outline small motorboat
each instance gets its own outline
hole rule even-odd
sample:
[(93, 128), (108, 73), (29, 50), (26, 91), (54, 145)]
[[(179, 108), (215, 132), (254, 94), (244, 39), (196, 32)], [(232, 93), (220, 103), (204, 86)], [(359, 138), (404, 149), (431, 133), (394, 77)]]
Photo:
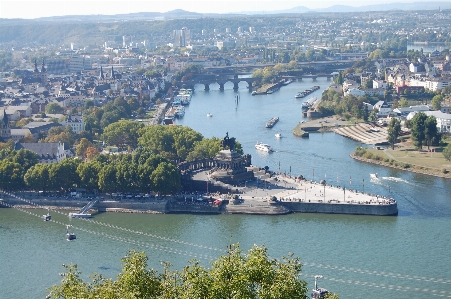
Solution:
[(212, 117), (213, 115), (211, 113), (207, 113), (207, 117)]
[(51, 215), (49, 213), (49, 209), (48, 212), (46, 215), (42, 215), (42, 219), (45, 221), (50, 221), (51, 219)]
[(378, 174), (376, 173), (371, 173), (370, 176), (371, 179), (377, 179), (378, 178)]
[(282, 137), (281, 133), (276, 133), (275, 136), (277, 138), (281, 138)]
[(66, 231), (66, 237), (67, 241), (75, 240), (76, 239), (76, 235), (73, 233), (69, 232), (69, 226), (71, 225), (67, 225), (66, 228), (67, 228)]

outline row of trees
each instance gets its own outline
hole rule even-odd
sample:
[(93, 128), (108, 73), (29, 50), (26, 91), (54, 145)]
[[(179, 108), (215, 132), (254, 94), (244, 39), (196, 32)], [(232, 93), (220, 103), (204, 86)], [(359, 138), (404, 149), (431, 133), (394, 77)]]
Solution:
[[(65, 159), (59, 163), (49, 164), (38, 164), (38, 158), (36, 154), (24, 149), (16, 151), (11, 148), (0, 150), (0, 188), (11, 190), (19, 190), (27, 187), (34, 190), (53, 191), (66, 191), (74, 187), (81, 187), (91, 191), (99, 189), (103, 192), (140, 192), (145, 193), (152, 191), (167, 194), (180, 191), (181, 187), (180, 173), (176, 166), (177, 162), (208, 158), (213, 158), (222, 148), (220, 139), (214, 137), (209, 139), (188, 127), (178, 126), (165, 126), (161, 125), (144, 127), (140, 124), (132, 121), (120, 121), (109, 126), (105, 131), (105, 138), (122, 145), (131, 144), (137, 147), (132, 154), (110, 155), (100, 155), (87, 139), (82, 139), (76, 149), (78, 155), (84, 157), (85, 162), (80, 159)], [(241, 154), (243, 153), (241, 146), (238, 142), (235, 149)]]
[[(241, 298), (308, 299), (307, 283), (299, 278), (302, 271), (302, 263), (290, 254), (280, 260), (269, 258), (267, 248), (254, 245), (245, 255), (237, 245), (231, 245), (227, 253), (212, 262), (210, 268), (202, 266), (198, 260), (191, 260), (182, 270), (172, 270), (169, 263), (163, 263), (164, 271), (160, 273), (153, 269), (148, 269), (148, 258), (144, 252), (131, 251), (122, 259), (123, 267), (116, 279), (107, 278), (97, 274), (93, 276), (92, 282), (85, 282), (81, 277), (81, 273), (76, 265), (63, 265), (66, 270), (61, 283), (50, 288), (47, 297), (55, 299), (64, 298), (102, 298), (106, 299), (129, 298), (167, 299), (172, 298), (186, 299), (199, 298), (211, 299), (222, 298)], [(338, 299), (338, 295), (330, 293), (324, 298), (333, 299)]]
[(430, 145), (434, 144), (439, 142), (441, 138), (441, 134), (439, 134), (437, 126), (437, 119), (433, 116), (427, 116), (425, 113), (422, 112), (415, 114), (415, 115), (407, 125), (411, 128), (411, 135), (415, 145), (421, 150), (423, 145), (427, 145), (429, 150)]
[(324, 115), (331, 115), (335, 114), (344, 116), (345, 118), (349, 118), (353, 117), (357, 119), (362, 119), (365, 121), (371, 120), (370, 121), (377, 119), (376, 115), (377, 111), (373, 110), (372, 112), (369, 112), (368, 107), (365, 103), (375, 104), (379, 100), (378, 98), (374, 98), (367, 96), (357, 97), (353, 95), (348, 95), (343, 97), (338, 94), (335, 90), (329, 89), (323, 93), (321, 102), (318, 107), (319, 112)]

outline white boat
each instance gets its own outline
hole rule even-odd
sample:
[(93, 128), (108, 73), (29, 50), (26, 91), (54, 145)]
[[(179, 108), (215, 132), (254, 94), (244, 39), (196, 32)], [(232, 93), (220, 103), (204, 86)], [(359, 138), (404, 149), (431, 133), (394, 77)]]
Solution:
[(182, 118), (185, 114), (185, 108), (182, 106), (178, 106), (180, 107), (177, 107), (176, 111), (176, 115), (178, 118)]
[(92, 216), (91, 214), (85, 213), (69, 213), (69, 218), (91, 218)]
[(277, 138), (281, 138), (282, 137), (281, 133), (276, 133), (275, 136)]
[(211, 113), (207, 113), (207, 117), (212, 117), (213, 115)]
[(255, 146), (256, 149), (261, 151), (268, 152), (273, 152), (273, 150), (271, 146), (267, 144), (261, 142), (257, 142), (257, 144)]
[(371, 173), (370, 176), (371, 179), (377, 179), (378, 178), (378, 174), (376, 173)]

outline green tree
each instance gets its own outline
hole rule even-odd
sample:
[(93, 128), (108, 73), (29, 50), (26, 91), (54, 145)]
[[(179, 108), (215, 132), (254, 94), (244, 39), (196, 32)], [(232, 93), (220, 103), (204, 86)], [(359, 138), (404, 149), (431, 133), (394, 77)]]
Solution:
[(12, 162), (20, 164), (24, 171), (25, 172), (31, 167), (39, 163), (39, 158), (37, 154), (29, 150), (25, 149), (21, 149), (17, 151), (16, 151), (14, 155), (11, 160)]
[(170, 194), (179, 192), (181, 189), (181, 178), (180, 173), (176, 167), (172, 164), (165, 162), (161, 162), (157, 167), (151, 174), (150, 178), (153, 184), (153, 190), (162, 194)]
[[(198, 261), (192, 260), (180, 271), (170, 269), (170, 263), (164, 263), (164, 273), (159, 273), (152, 269), (148, 269), (148, 257), (142, 252), (130, 251), (125, 258), (121, 259), (123, 263), (122, 270), (116, 280), (102, 277), (101, 275), (94, 275), (91, 283), (83, 281), (76, 265), (64, 266), (67, 270), (61, 283), (50, 288), (48, 298), (56, 299), (69, 298), (101, 298), (105, 299), (128, 298), (168, 299), (173, 298), (185, 299), (200, 298), (210, 299), (221, 298), (242, 298), (307, 299), (307, 283), (299, 278), (303, 267), (298, 259), (290, 255), (279, 260), (269, 258), (267, 248), (254, 245), (245, 255), (237, 245), (231, 245), (227, 253), (221, 256), (211, 264), (210, 268), (202, 267)], [(339, 298), (334, 293), (332, 298)]]
[(404, 107), (402, 108), (406, 107), (409, 107), (409, 103), (408, 103), (407, 99), (403, 98), (399, 101), (399, 107)]
[(423, 143), (425, 140), (425, 122), (427, 118), (426, 114), (422, 112), (418, 112), (420, 113), (415, 114), (411, 121), (411, 134), (416, 146), (421, 150), (423, 145)]
[(132, 148), (136, 148), (138, 143), (138, 139), (139, 135), (138, 132), (141, 128), (145, 128), (143, 124), (138, 122), (127, 120), (120, 120), (120, 121), (113, 123), (109, 125), (105, 128), (103, 133), (102, 138), (108, 145), (114, 145), (120, 148), (124, 148), (130, 145)]
[(63, 113), (65, 109), (56, 103), (51, 103), (47, 105), (45, 109), (47, 114), (56, 114)]
[(24, 179), (23, 180), (24, 175), (23, 166), (18, 163), (13, 162), (6, 160), (0, 160), (0, 189), (11, 190), (19, 190), (25, 186)]
[(451, 142), (443, 149), (443, 153), (442, 151), (444, 157), (447, 161), (451, 161)]
[(425, 139), (427, 143), (428, 149), (429, 149), (433, 142), (436, 138), (438, 135), (437, 121), (435, 117), (433, 116), (428, 116), (425, 121), (424, 123), (425, 131)]
[(441, 105), (443, 100), (443, 96), (441, 95), (435, 95), (432, 99), (431, 101), (432, 107), (434, 110), (439, 110), (441, 109)]
[(102, 165), (100, 162), (96, 161), (92, 161), (90, 162), (80, 163), (78, 166), (76, 171), (80, 179), (80, 187), (85, 188), (88, 190), (92, 191), (93, 190), (98, 189), (99, 175), (100, 170), (102, 169)]
[(50, 185), (53, 190), (68, 190), (73, 187), (79, 184), (80, 179), (77, 172), (77, 168), (81, 160), (76, 159), (67, 158), (58, 163), (51, 164), (49, 171), (49, 175)]
[(51, 164), (37, 164), (33, 166), (25, 173), (24, 180), (27, 186), (31, 188), (36, 191), (40, 191), (41, 190), (45, 192), (45, 191), (49, 190), (50, 184), (49, 174), (49, 170), (51, 166)]
[(114, 192), (118, 190), (118, 187), (116, 183), (116, 176), (117, 170), (114, 164), (110, 164), (103, 167), (99, 173), (99, 177), (98, 184), (99, 189), (105, 192), (109, 193)]
[(401, 126), (400, 121), (396, 118), (392, 118), (388, 126), (388, 133), (387, 140), (390, 145), (391, 145), (392, 149), (393, 149), (401, 130)]

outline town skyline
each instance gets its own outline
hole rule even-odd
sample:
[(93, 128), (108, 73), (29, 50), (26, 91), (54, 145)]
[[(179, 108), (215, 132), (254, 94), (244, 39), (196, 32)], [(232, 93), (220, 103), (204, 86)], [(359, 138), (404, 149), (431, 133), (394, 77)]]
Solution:
[[(79, 1), (71, 0), (65, 1), (63, 6), (60, 2), (54, 1), (37, 1), (33, 0), (21, 1), (23, 0), (16, 1), (7, 0), (1, 2), (0, 18), (11, 19), (15, 18), (30, 19), (59, 16), (88, 15), (107, 15), (126, 14), (144, 12), (158, 12), (163, 13), (175, 10), (184, 10), (190, 12), (204, 14), (226, 14), (233, 13), (252, 14), (291, 10), (299, 7), (314, 10), (320, 10), (338, 6), (340, 7), (347, 6), (354, 8), (362, 7), (362, 2), (355, 0), (345, 0), (341, 1), (333, 0), (327, 0), (315, 3), (314, 2), (306, 3), (297, 1), (287, 0), (275, 2), (273, 1), (249, 1), (245, 2), (236, 0), (224, 0), (220, 2), (204, 1), (192, 1), (184, 0), (157, 2), (158, 1), (142, 1), (138, 0), (122, 1), (107, 1), (103, 0), (87, 1)], [(437, 8), (451, 8), (446, 6), (447, 2), (439, 2), (432, 0), (427, 0), (420, 2), (408, 0), (390, 1), (382, 2), (374, 0), (365, 1), (365, 6), (380, 5), (382, 11), (386, 5), (394, 5), (399, 3), (418, 5), (418, 9), (431, 9), (431, 5), (436, 4)]]

